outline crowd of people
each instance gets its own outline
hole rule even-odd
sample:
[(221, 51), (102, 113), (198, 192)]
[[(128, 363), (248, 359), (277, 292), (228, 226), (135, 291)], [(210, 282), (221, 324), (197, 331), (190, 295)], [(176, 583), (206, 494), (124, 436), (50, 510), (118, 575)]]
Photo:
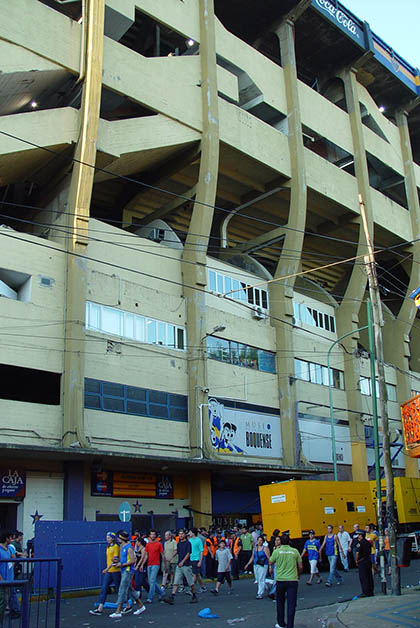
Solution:
[[(216, 582), (209, 592), (217, 597), (226, 582), (228, 595), (232, 593), (232, 581), (239, 579), (240, 574), (253, 574), (257, 588), (256, 599), (261, 600), (266, 596), (277, 602), (277, 628), (293, 628), (296, 607), (298, 580), (302, 571), (302, 560), (307, 557), (309, 568), (308, 586), (322, 583), (319, 566), (325, 557), (329, 565), (329, 571), (325, 586), (341, 585), (343, 578), (336, 565), (340, 559), (344, 573), (357, 566), (363, 596), (373, 596), (374, 576), (378, 571), (378, 534), (373, 524), (368, 524), (363, 531), (356, 523), (351, 534), (341, 525), (336, 533), (330, 524), (321, 543), (311, 529), (301, 552), (292, 546), (287, 533), (281, 534), (277, 528), (268, 539), (260, 522), (252, 528), (243, 527), (224, 530), (213, 527), (208, 530), (204, 528), (180, 529), (177, 533), (167, 530), (162, 539), (154, 529), (145, 534), (137, 530), (131, 536), (124, 530), (107, 532), (102, 586), (97, 606), (89, 612), (93, 615), (103, 615), (110, 586), (117, 592), (117, 602), (109, 616), (116, 619), (130, 613), (140, 616), (146, 609), (146, 604), (152, 604), (155, 598), (170, 605), (175, 604), (177, 592), (184, 592), (190, 596), (190, 604), (198, 602), (197, 593), (205, 592), (204, 578)], [(22, 546), (23, 533), (2, 531), (0, 537), (0, 580), (12, 581), (18, 578), (21, 566), (9, 559), (28, 556)], [(7, 607), (11, 618), (20, 618), (20, 609), (15, 587), (0, 587), (0, 624)], [(388, 569), (390, 548), (386, 529), (384, 550)], [(142, 600), (143, 589), (146, 595), (145, 604)]]
[[(378, 537), (374, 524), (369, 524), (364, 531), (356, 523), (352, 532), (348, 533), (341, 525), (336, 533), (332, 525), (328, 526), (322, 544), (311, 529), (301, 552), (292, 547), (288, 536), (275, 529), (269, 540), (262, 530), (262, 524), (258, 523), (253, 529), (235, 527), (231, 530), (193, 528), (189, 531), (182, 529), (176, 534), (168, 530), (161, 539), (155, 529), (146, 534), (135, 531), (131, 539), (126, 531), (112, 532), (107, 533), (106, 566), (103, 571), (103, 584), (97, 608), (89, 612), (94, 615), (101, 615), (104, 611), (104, 606), (110, 585), (114, 585), (118, 593), (116, 609), (110, 614), (110, 618), (119, 618), (128, 613), (141, 614), (147, 609), (142, 600), (142, 589), (146, 594), (146, 604), (152, 604), (155, 598), (170, 605), (175, 604), (177, 593), (183, 591), (189, 595), (192, 604), (197, 602), (197, 594), (207, 591), (202, 578), (206, 578), (217, 581), (209, 593), (218, 596), (222, 586), (226, 583), (228, 596), (232, 591), (232, 580), (238, 580), (240, 574), (253, 574), (257, 586), (256, 599), (260, 600), (267, 596), (277, 602), (277, 628), (292, 628), (296, 609), (298, 580), (302, 571), (302, 560), (306, 555), (309, 563), (309, 577), (305, 584), (322, 583), (319, 566), (325, 556), (329, 566), (329, 574), (324, 586), (341, 585), (343, 578), (336, 566), (339, 558), (345, 573), (351, 565), (358, 568), (362, 591), (361, 596), (373, 596), (373, 577), (377, 571)], [(385, 536), (385, 553), (389, 553), (389, 538)], [(161, 585), (157, 582), (160, 569), (162, 573)]]

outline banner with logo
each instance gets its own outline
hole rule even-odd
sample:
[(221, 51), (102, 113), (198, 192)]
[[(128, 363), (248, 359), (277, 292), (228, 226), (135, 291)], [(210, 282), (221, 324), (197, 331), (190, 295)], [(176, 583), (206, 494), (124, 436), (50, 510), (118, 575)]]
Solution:
[(364, 33), (361, 22), (358, 23), (358, 20), (340, 4), (335, 2), (334, 0), (312, 0), (312, 6), (315, 8), (347, 35), (353, 39), (357, 43), (364, 48)]
[(25, 497), (26, 483), (26, 473), (22, 470), (11, 467), (9, 468), (0, 470), (0, 497)]
[(105, 470), (100, 472), (92, 472), (91, 477), (91, 495), (96, 496), (119, 497), (145, 497), (165, 499), (173, 499), (174, 485), (172, 476), (143, 473), (113, 471)]
[(279, 416), (249, 410), (230, 408), (212, 397), (209, 401), (209, 427), (212, 446), (216, 453), (275, 458), (282, 458), (282, 446), (280, 420)]

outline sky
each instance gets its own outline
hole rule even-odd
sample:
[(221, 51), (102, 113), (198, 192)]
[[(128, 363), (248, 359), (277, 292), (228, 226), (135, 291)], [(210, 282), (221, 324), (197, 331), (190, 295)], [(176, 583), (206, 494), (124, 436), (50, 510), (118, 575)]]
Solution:
[(349, 9), (360, 19), (368, 22), (372, 30), (412, 66), (420, 68), (420, 38), (419, 34), (420, 22), (420, 0), (340, 0), (343, 5)]

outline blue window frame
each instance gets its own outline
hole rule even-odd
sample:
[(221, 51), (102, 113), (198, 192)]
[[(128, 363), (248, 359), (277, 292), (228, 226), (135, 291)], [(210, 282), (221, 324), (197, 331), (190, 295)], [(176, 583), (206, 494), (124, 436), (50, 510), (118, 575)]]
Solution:
[(188, 421), (188, 400), (187, 396), (160, 391), (135, 387), (122, 384), (85, 378), (85, 408), (168, 420), (186, 422)]

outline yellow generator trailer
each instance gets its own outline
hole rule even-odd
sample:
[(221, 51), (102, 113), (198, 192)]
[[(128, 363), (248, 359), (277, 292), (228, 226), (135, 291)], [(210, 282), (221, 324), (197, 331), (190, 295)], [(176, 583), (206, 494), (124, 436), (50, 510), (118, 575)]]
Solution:
[[(420, 530), (420, 479), (416, 478), (394, 477), (394, 496), (397, 512), (398, 523), (400, 532), (408, 532)], [(369, 482), (374, 508), (376, 503), (376, 484), (374, 480)], [(385, 480), (381, 479), (381, 495), (382, 503), (385, 504), (386, 500), (386, 487)]]
[(270, 537), (274, 529), (279, 529), (281, 533), (288, 531), (291, 539), (304, 539), (308, 537), (308, 530), (314, 529), (316, 536), (324, 535), (328, 524), (334, 525), (334, 531), (338, 531), (338, 526), (342, 524), (347, 531), (351, 532), (355, 523), (362, 527), (376, 519), (369, 482), (331, 481), (305, 481), (290, 480), (266, 485), (259, 486), (263, 525), (265, 533)]

